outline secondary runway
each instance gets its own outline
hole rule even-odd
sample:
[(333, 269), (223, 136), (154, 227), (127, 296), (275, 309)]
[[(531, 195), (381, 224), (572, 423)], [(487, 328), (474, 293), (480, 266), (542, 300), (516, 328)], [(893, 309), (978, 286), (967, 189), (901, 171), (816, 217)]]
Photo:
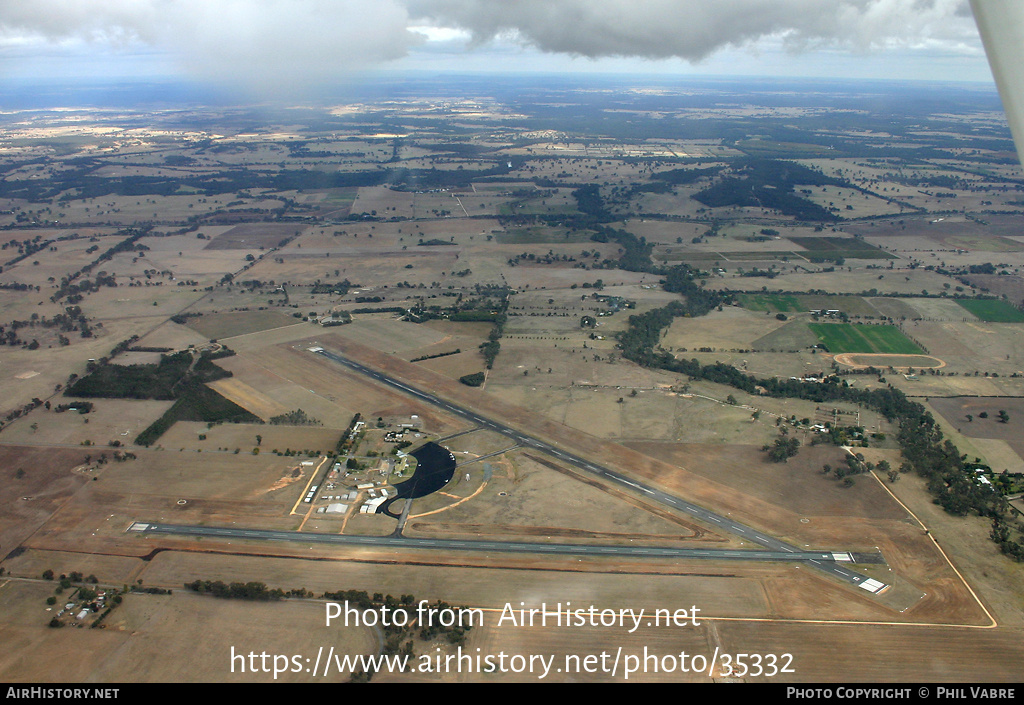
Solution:
[[(429, 393), (409, 386), (379, 371), (319, 347), (314, 347), (311, 351), (370, 378), (459, 416), (479, 426), (509, 437), (521, 446), (535, 448), (606, 481), (647, 495), (648, 499), (679, 510), (705, 523), (741, 537), (767, 549), (766, 556), (803, 556), (792, 560), (802, 560), (835, 577), (874, 593), (880, 592), (889, 586), (859, 574), (840, 564), (846, 559), (830, 559), (816, 556), (849, 556), (849, 553), (818, 553), (812, 558), (800, 549), (731, 519), (630, 478), (620, 473), (558, 448), (497, 421), (482, 416), (475, 412)], [(781, 558), (761, 557), (760, 560), (785, 560)]]

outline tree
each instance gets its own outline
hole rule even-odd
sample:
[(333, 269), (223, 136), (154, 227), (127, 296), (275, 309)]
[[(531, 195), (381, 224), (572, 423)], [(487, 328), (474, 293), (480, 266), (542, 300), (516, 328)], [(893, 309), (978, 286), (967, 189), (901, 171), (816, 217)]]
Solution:
[(1000, 410), (998, 413), (998, 418), (999, 422), (1003, 423), (1007, 423), (1009, 420), (1009, 416), (1005, 410)]
[(261, 446), (262, 440), (263, 439), (262, 435), (258, 434), (256, 436), (256, 442), (257, 446)]
[(459, 381), (467, 386), (478, 387), (484, 383), (485, 375), (483, 372), (478, 372), (460, 377)]
[(773, 444), (763, 446), (762, 450), (768, 452), (768, 459), (772, 462), (780, 463), (787, 462), (789, 458), (797, 454), (800, 443), (799, 439), (795, 438), (786, 437), (780, 434), (780, 437), (775, 440)]

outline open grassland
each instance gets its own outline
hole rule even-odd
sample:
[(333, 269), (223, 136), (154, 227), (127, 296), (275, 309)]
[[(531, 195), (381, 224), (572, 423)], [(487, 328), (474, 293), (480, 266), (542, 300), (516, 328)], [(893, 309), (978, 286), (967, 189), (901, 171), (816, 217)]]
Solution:
[(891, 326), (871, 326), (844, 324), (818, 324), (812, 323), (807, 325), (823, 344), (833, 353), (870, 353), (923, 354), (922, 350), (898, 329)]
[[(649, 442), (628, 442), (627, 446), (675, 464), (683, 464), (699, 475), (732, 488), (737, 493), (750, 494), (801, 517), (816, 517), (811, 522), (828, 524), (828, 517), (846, 517), (898, 521), (906, 517), (906, 513), (875, 483), (864, 480), (851, 488), (820, 472), (825, 463), (837, 468), (843, 462), (844, 450), (831, 446), (802, 447), (796, 456), (783, 463), (768, 463), (765, 453), (758, 446)], [(810, 440), (801, 434), (804, 446)]]
[(771, 316), (767, 316), (737, 307), (726, 307), (721, 311), (713, 311), (706, 316), (695, 318), (678, 318), (673, 321), (661, 342), (662, 346), (670, 350), (682, 352), (682, 350), (692, 351), (707, 347), (716, 350), (748, 349), (754, 347), (754, 341), (788, 324)]
[[(545, 458), (537, 459), (519, 453), (496, 458), (458, 470), (454, 479), (442, 492), (414, 501), (406, 535), (467, 538), (476, 536), (503, 537), (511, 540), (577, 542), (635, 541), (651, 545), (680, 545), (679, 541), (699, 539), (703, 533), (688, 522), (612, 488), (607, 488), (576, 472), (551, 463)], [(470, 473), (470, 480), (466, 481), (462, 473)]]

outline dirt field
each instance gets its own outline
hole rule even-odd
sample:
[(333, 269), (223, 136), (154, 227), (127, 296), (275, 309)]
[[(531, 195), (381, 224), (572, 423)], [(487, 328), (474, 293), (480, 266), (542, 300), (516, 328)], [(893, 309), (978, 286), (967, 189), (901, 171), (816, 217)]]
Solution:
[(84, 485), (91, 479), (90, 473), (72, 471), (76, 468), (85, 467), (85, 456), (90, 454), (87, 450), (37, 448), (0, 445), (0, 471), (3, 477), (0, 487), (0, 544), (6, 557), (35, 532)]

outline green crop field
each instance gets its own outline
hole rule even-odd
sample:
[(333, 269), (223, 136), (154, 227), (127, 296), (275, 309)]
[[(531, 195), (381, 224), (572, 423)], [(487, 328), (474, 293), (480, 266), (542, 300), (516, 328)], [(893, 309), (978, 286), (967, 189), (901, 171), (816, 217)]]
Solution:
[(836, 309), (850, 316), (878, 316), (882, 314), (862, 297), (845, 295), (793, 294), (769, 294), (745, 293), (738, 296), (741, 306), (749, 310), (789, 313), (804, 313), (818, 309), (825, 310)]
[(821, 344), (825, 345), (831, 353), (878, 353), (901, 354), (924, 354), (923, 350), (895, 327), (884, 325), (864, 325), (813, 323), (808, 325)]
[(957, 299), (957, 303), (983, 321), (988, 322), (1024, 322), (1024, 313), (1005, 301), (996, 299)]

